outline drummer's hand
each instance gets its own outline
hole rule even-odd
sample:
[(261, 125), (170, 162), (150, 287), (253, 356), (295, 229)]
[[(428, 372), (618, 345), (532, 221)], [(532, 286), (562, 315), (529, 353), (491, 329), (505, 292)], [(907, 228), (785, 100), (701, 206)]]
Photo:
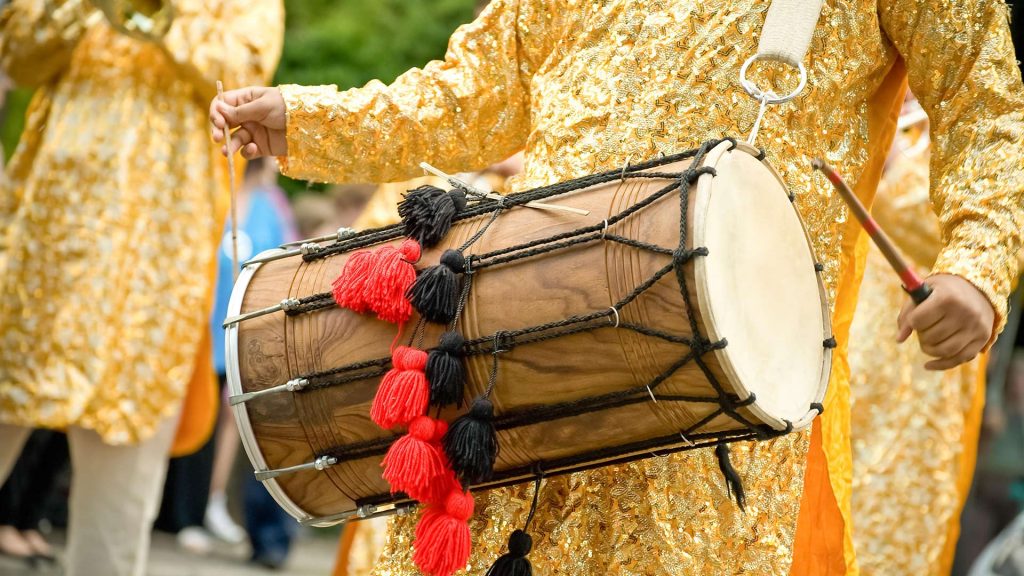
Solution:
[[(284, 100), (278, 88), (270, 88), (253, 86), (224, 92), (222, 101), (219, 96), (211, 102), (209, 115), (212, 126), (212, 135), (215, 142), (223, 143), (224, 139), (223, 129), (226, 124), (233, 131), (231, 135), (231, 152), (241, 149), (242, 157), (249, 159), (264, 156), (287, 156), (286, 129), (286, 109)], [(227, 155), (227, 150), (223, 145), (220, 152)]]
[(927, 282), (934, 292), (922, 303), (917, 306), (908, 298), (899, 315), (898, 322), (899, 330), (897, 341), (902, 343), (916, 330), (922, 351), (935, 359), (926, 363), (925, 368), (936, 371), (949, 369), (971, 360), (983, 349), (991, 337), (995, 313), (989, 301), (973, 284), (958, 276), (946, 274), (931, 276)]

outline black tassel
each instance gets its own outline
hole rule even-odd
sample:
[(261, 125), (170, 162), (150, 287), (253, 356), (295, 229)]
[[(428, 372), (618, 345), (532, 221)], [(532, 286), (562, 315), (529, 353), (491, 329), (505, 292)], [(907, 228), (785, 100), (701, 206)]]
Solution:
[(716, 445), (715, 453), (722, 473), (726, 481), (727, 494), (735, 497), (736, 502), (740, 509), (745, 511), (745, 494), (741, 479), (738, 473), (733, 466), (730, 459), (730, 450), (726, 443), (722, 442)]
[(424, 247), (428, 248), (437, 245), (449, 231), (454, 216), (466, 207), (467, 201), (464, 190), (457, 188), (447, 192), (434, 186), (425, 185), (407, 192), (398, 206), (398, 211), (403, 223), (406, 235), (415, 239)]
[(459, 477), (469, 483), (474, 484), (488, 480), (492, 474), (498, 450), (498, 444), (496, 432), (493, 422), (493, 405), (487, 398), (479, 397), (473, 403), (469, 412), (453, 421), (443, 439), (445, 452), (453, 469)]
[(464, 339), (457, 331), (449, 331), (442, 334), (438, 347), (429, 352), (425, 370), (430, 387), (430, 404), (437, 406), (444, 406), (456, 403), (461, 408), (464, 398), (465, 373), (461, 358)]
[(532, 566), (526, 557), (532, 547), (532, 538), (525, 531), (517, 529), (513, 531), (509, 539), (507, 553), (499, 557), (487, 571), (485, 576), (532, 576)]
[(440, 264), (423, 269), (419, 272), (415, 281), (409, 288), (407, 296), (420, 315), (429, 322), (448, 324), (454, 319), (458, 311), (459, 295), (459, 275), (465, 271), (465, 259), (460, 251), (448, 249), (441, 255)]

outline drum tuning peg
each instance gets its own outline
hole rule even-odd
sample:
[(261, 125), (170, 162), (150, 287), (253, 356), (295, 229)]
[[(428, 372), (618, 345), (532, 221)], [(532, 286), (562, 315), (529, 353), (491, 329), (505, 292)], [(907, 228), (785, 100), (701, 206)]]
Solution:
[(317, 458), (314, 461), (288, 467), (276, 469), (256, 471), (255, 474), (256, 479), (261, 482), (272, 479), (282, 475), (303, 471), (310, 470), (322, 471), (331, 466), (337, 464), (338, 459), (332, 456), (323, 455)]
[(300, 305), (300, 300), (293, 298), (288, 298), (281, 301), (279, 304), (258, 310), (238, 315), (226, 319), (221, 327), (226, 328), (243, 321), (280, 311), (289, 311)]
[(292, 248), (258, 256), (247, 261), (242, 264), (242, 268), (257, 264), (261, 264), (300, 255), (304, 256), (310, 254), (315, 254), (323, 248), (317, 243), (317, 239), (302, 241), (298, 248)]
[[(451, 186), (463, 189), (470, 194), (478, 197), (491, 199), (500, 202), (504, 200), (505, 196), (492, 192), (488, 192), (472, 186), (464, 181), (448, 174), (436, 168), (425, 162), (421, 162), (420, 166), (423, 170), (447, 181)], [(577, 208), (532, 201), (523, 205), (531, 208), (566, 212), (586, 216), (590, 214), (590, 211)]]
[(312, 238), (288, 242), (280, 245), (281, 248), (286, 248), (305, 245), (306, 244), (318, 244), (324, 242), (332, 241), (339, 242), (357, 233), (355, 229), (347, 227), (339, 227), (335, 233)]
[(303, 390), (309, 384), (309, 380), (305, 378), (296, 378), (282, 384), (261, 390), (235, 395), (229, 397), (229, 405), (234, 406), (248, 401), (255, 398), (270, 394), (282, 392), (295, 392)]

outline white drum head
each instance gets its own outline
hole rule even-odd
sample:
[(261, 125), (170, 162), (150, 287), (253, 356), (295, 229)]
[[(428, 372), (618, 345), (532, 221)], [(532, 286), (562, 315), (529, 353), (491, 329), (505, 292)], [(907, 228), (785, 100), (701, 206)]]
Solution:
[(788, 420), (797, 429), (807, 426), (816, 414), (810, 404), (822, 402), (827, 385), (832, 352), (822, 344), (831, 334), (827, 298), (804, 227), (779, 175), (765, 163), (755, 158), (759, 151), (741, 142), (731, 151), (727, 142), (710, 152), (705, 165), (714, 167), (718, 174), (700, 177), (694, 215), (693, 245), (708, 247), (708, 256), (695, 259), (698, 301), (710, 340), (727, 339), (728, 345), (715, 353), (740, 399), (755, 393), (756, 401), (750, 410), (778, 429), (784, 429)]

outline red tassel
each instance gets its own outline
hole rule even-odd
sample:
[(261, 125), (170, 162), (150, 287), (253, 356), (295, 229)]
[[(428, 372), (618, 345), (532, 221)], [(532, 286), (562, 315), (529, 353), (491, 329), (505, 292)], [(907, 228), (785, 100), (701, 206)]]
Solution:
[(383, 477), (390, 484), (392, 492), (403, 492), (413, 499), (423, 502), (434, 496), (434, 488), (437, 478), (446, 472), (446, 464), (440, 444), (434, 440), (436, 427), (435, 420), (427, 416), (419, 416), (410, 423), (409, 433), (393, 443), (382, 462), (384, 468)]
[(471, 541), (468, 521), (473, 512), (474, 501), (471, 493), (458, 490), (450, 492), (443, 506), (432, 506), (427, 509), (420, 520), (416, 530), (413, 559), (420, 570), (432, 576), (448, 576), (465, 567), (471, 553)]
[(427, 411), (429, 402), (430, 389), (424, 370), (428, 355), (425, 351), (400, 345), (393, 351), (392, 362), (393, 368), (387, 372), (383, 378), (373, 401), (370, 414), (373, 421), (382, 428), (389, 429), (397, 425), (407, 425)]
[(413, 309), (405, 294), (416, 279), (416, 272), (412, 264), (420, 259), (421, 248), (415, 240), (407, 239), (397, 248), (388, 244), (371, 251), (357, 252), (350, 257), (341, 273), (332, 284), (334, 298), (338, 305), (359, 312), (371, 310), (382, 320), (394, 323), (404, 323), (411, 315)]
[(332, 293), (335, 301), (341, 307), (350, 309), (358, 313), (365, 313), (368, 309), (368, 305), (363, 297), (366, 281), (374, 265), (373, 253), (369, 251), (361, 251), (353, 254), (346, 263), (342, 271), (332, 284)]
[(440, 445), (442, 439), (447, 432), (449, 428), (448, 423), (442, 420), (435, 420), (435, 425), (434, 434), (431, 440)]
[(420, 502), (431, 504), (440, 505), (444, 503), (448, 495), (454, 491), (462, 491), (462, 486), (454, 472), (447, 464), (442, 451), (441, 453), (445, 466), (441, 474), (434, 478), (433, 482), (430, 484), (428, 493), (424, 494), (424, 499), (419, 499)]
[(435, 432), (432, 442), (436, 445), (441, 457), (443, 466), (442, 473), (435, 477), (431, 483), (429, 493), (424, 495), (424, 499), (417, 499), (421, 502), (432, 504), (443, 504), (448, 495), (454, 491), (462, 491), (462, 486), (452, 469), (444, 452), (441, 441), (449, 428), (448, 423), (442, 420), (435, 420)]

